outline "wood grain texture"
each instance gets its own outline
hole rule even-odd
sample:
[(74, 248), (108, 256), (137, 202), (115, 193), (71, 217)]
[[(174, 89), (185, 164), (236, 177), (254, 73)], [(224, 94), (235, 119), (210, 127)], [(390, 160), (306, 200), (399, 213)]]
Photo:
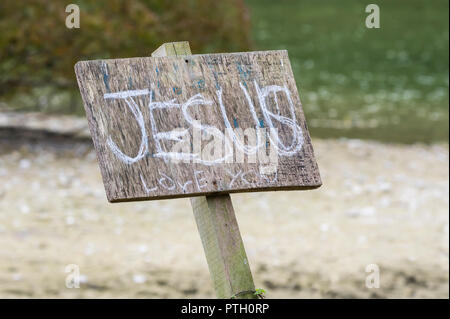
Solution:
[(151, 57), (155, 57), (174, 56), (191, 55), (191, 51), (190, 46), (188, 41), (178, 41), (180, 42), (175, 42), (165, 43), (163, 44), (157, 49), (151, 53)]
[[(265, 51), (258, 52), (176, 56), (172, 57), (153, 57), (77, 62), (75, 69), (102, 175), (108, 200), (112, 202), (187, 197), (221, 193), (279, 190), (301, 190), (320, 187), (321, 181), (291, 67), (286, 51)], [(265, 129), (265, 139), (261, 145), (276, 148), (277, 160), (276, 166), (251, 159), (251, 154), (244, 154), (245, 162), (236, 161), (246, 150), (235, 142), (226, 136), (226, 129)], [(213, 134), (221, 144), (230, 140), (233, 148), (232, 163), (224, 150), (223, 155), (210, 159), (206, 146), (214, 141)], [(200, 149), (195, 149), (196, 130), (203, 139)], [(184, 140), (183, 149), (177, 148), (174, 152), (174, 145), (179, 144), (179, 138)], [(181, 153), (188, 158), (180, 162), (174, 161)], [(271, 129), (277, 131), (278, 139), (270, 134)], [(201, 124), (200, 129), (194, 126), (194, 120)], [(169, 50), (166, 45), (162, 50)]]
[(229, 194), (191, 198), (191, 201), (197, 225), (204, 249), (212, 281), (218, 298), (229, 298), (236, 295), (235, 299), (258, 299), (253, 293), (255, 289), (249, 264)]

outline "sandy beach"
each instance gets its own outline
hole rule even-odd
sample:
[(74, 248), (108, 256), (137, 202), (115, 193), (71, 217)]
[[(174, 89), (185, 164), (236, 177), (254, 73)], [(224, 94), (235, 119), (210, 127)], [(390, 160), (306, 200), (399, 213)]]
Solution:
[[(313, 143), (324, 185), (319, 190), (237, 194), (232, 197), (256, 286), (265, 289), (269, 298), (449, 298), (449, 144), (423, 145), (392, 145), (356, 140), (327, 140), (313, 139)], [(95, 154), (90, 144), (82, 141), (53, 142), (3, 139), (0, 151), (0, 297), (67, 298), (213, 298), (214, 294), (200, 240), (188, 199), (113, 204), (107, 203)], [(375, 263), (380, 269), (380, 288), (366, 288), (366, 266)], [(72, 264), (80, 268), (80, 288), (66, 288), (66, 280)]]

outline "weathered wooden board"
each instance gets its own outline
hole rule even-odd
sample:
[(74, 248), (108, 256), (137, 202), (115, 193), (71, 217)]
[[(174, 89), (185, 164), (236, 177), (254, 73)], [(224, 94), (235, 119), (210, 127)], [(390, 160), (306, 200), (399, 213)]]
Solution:
[(195, 55), (171, 57), (151, 57), (109, 60), (81, 61), (76, 64), (75, 69), (102, 175), (108, 200), (112, 202), (122, 201), (184, 197), (221, 193), (278, 190), (310, 189), (321, 186), (321, 181), (287, 52), (287, 50), (239, 53)]

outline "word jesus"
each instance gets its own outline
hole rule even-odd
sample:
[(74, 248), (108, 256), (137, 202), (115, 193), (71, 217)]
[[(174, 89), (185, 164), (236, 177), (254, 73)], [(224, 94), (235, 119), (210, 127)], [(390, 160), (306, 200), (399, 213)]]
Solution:
[[(144, 117), (134, 98), (141, 96), (149, 96), (148, 108), (150, 116), (150, 126), (156, 152), (150, 155), (155, 158), (160, 158), (166, 161), (172, 161), (176, 163), (180, 161), (212, 165), (219, 163), (230, 163), (234, 161), (233, 146), (237, 150), (236, 154), (246, 154), (250, 159), (256, 159), (257, 154), (259, 162), (264, 163), (277, 164), (277, 156), (292, 156), (300, 151), (304, 142), (302, 128), (297, 124), (294, 105), (288, 87), (273, 85), (261, 87), (254, 80), (254, 84), (263, 118), (263, 123), (266, 123), (268, 131), (261, 126), (256, 110), (246, 86), (240, 83), (240, 87), (246, 99), (255, 127), (244, 131), (232, 128), (222, 97), (223, 93), (220, 87), (216, 92), (218, 104), (225, 128), (224, 133), (216, 127), (208, 124), (203, 124), (193, 118), (189, 111), (192, 106), (213, 106), (213, 101), (206, 99), (200, 93), (193, 96), (184, 103), (177, 103), (173, 100), (160, 102), (153, 100), (154, 96), (153, 91), (147, 89), (139, 90), (131, 90), (104, 94), (105, 99), (123, 100), (131, 111), (140, 129), (141, 135), (141, 140), (138, 152), (134, 157), (126, 154), (120, 149), (109, 135), (107, 139), (107, 145), (117, 158), (128, 164), (132, 164), (141, 160), (149, 154), (149, 137), (145, 125)], [(185, 128), (174, 128), (169, 131), (159, 131), (153, 112), (158, 109), (178, 109), (182, 114), (184, 119), (193, 130), (193, 142), (189, 141), (189, 130)], [(288, 103), (288, 110), (290, 117), (280, 115), (277, 94), (283, 94)], [(292, 132), (289, 144), (280, 139), (275, 124), (288, 128)], [(213, 141), (201, 150), (201, 135), (213, 137)], [(272, 94), (277, 113), (270, 111), (268, 107), (268, 99)], [(176, 142), (170, 151), (162, 148), (162, 141)], [(243, 161), (243, 156), (236, 156), (236, 161)], [(270, 151), (267, 156), (267, 148), (270, 144)], [(247, 143), (243, 142), (247, 136)]]

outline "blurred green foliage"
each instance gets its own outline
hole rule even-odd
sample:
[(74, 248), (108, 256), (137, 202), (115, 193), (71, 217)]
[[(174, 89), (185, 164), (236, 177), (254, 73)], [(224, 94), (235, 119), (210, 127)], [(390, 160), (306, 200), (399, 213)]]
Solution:
[(78, 60), (115, 58), (138, 56), (149, 56), (154, 49), (164, 42), (188, 40), (195, 53), (208, 52), (248, 50), (249, 44), (249, 24), (247, 12), (242, 0), (182, 0), (178, 1), (156, 0), (98, 0), (94, 1), (86, 0), (72, 1), (80, 7), (80, 29), (68, 29), (65, 25), (67, 14), (65, 8), (71, 1), (32, 0), (23, 1), (11, 0), (1, 0), (0, 5), (0, 95), (1, 109), (7, 107), (17, 109), (78, 113), (82, 112), (73, 66)]

